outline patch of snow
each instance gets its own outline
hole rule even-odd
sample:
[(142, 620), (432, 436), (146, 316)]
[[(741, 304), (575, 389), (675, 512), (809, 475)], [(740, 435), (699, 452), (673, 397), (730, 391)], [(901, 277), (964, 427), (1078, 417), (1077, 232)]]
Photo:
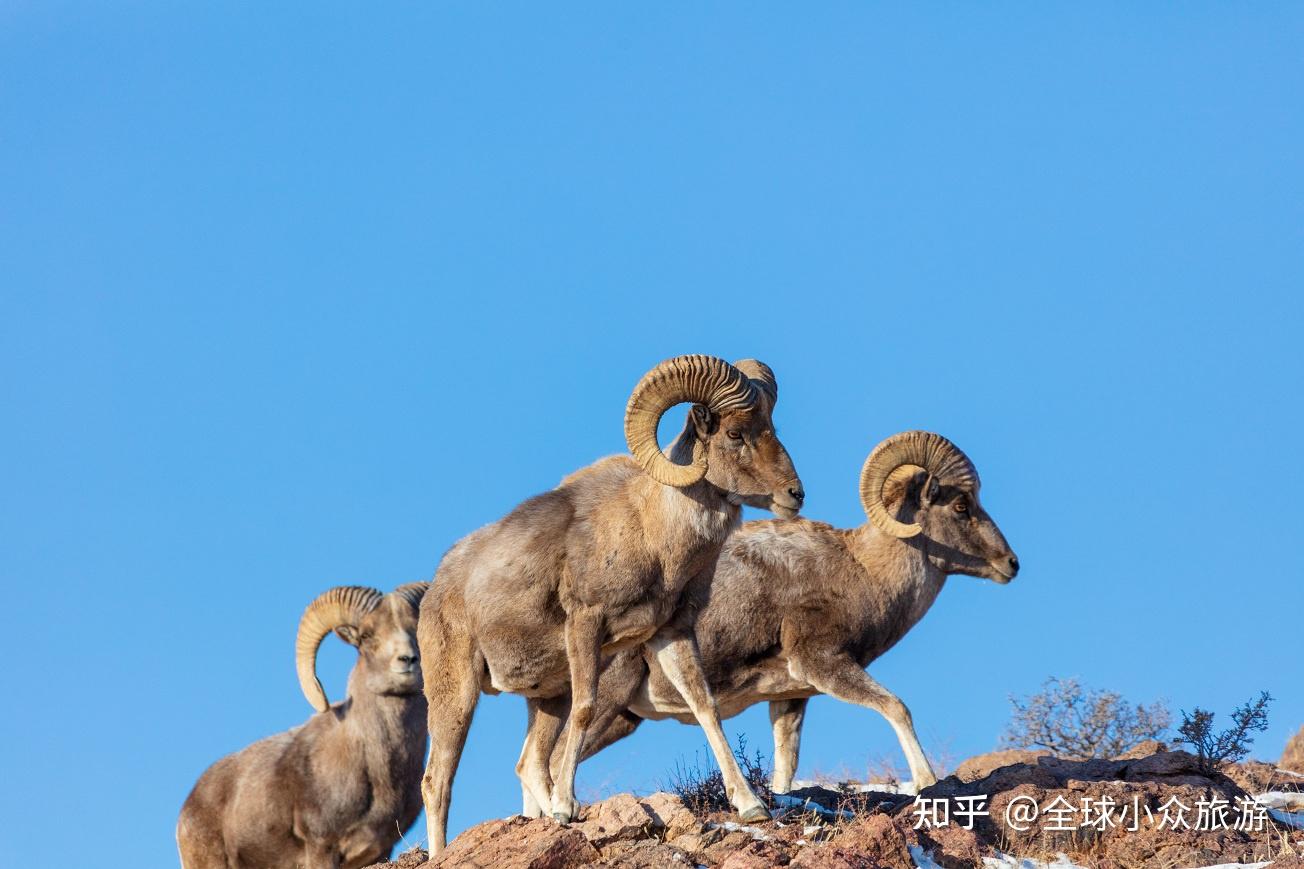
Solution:
[(925, 852), (922, 847), (915, 845), (909, 845), (908, 848), (910, 855), (917, 869), (944, 869), (937, 862), (933, 860), (931, 851)]
[(1029, 858), (1016, 858), (998, 851), (994, 857), (983, 856), (983, 865), (989, 869), (1085, 869), (1078, 864), (1073, 863), (1064, 853), (1057, 853), (1054, 862), (1041, 861)]
[(1255, 801), (1267, 807), (1283, 810), (1288, 810), (1290, 806), (1304, 804), (1304, 794), (1291, 792), (1271, 791), (1254, 796)]
[(794, 797), (784, 794), (773, 794), (773, 801), (777, 808), (771, 813), (778, 813), (785, 809), (796, 809), (806, 811), (812, 811), (830, 817), (854, 818), (856, 813), (846, 810), (832, 810), (813, 800)]
[(744, 825), (731, 821), (726, 821), (719, 824), (710, 823), (706, 827), (723, 829), (730, 832), (737, 831), (742, 831), (750, 834), (755, 840), (762, 841), (769, 841), (772, 837), (762, 830), (756, 827), (748, 825)]
[(843, 782), (833, 786), (812, 780), (794, 780), (790, 787), (795, 790), (813, 787), (822, 787), (829, 790), (835, 790), (841, 787), (846, 787), (857, 793), (876, 792), (894, 793), (912, 796), (916, 794), (913, 783), (908, 781), (897, 784), (882, 782)]

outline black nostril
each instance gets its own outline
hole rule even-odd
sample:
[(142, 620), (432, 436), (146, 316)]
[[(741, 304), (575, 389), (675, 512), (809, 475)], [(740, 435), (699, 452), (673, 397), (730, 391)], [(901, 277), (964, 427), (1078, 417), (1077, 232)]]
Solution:
[(1019, 570), (1019, 562), (1018, 558), (1014, 556), (1009, 556), (1008, 563), (1011, 569), (1016, 572)]
[(789, 488), (788, 491), (789, 495), (799, 502), (804, 501), (805, 495), (804, 490), (800, 488)]
[(397, 657), (399, 661), (405, 663), (412, 663), (417, 660), (416, 656), (406, 655), (401, 655)]

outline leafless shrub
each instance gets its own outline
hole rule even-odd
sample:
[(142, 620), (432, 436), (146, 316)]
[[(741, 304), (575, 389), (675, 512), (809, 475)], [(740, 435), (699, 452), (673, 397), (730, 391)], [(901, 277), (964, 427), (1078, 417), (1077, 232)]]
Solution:
[(1235, 709), (1232, 714), (1233, 726), (1215, 734), (1212, 728), (1214, 713), (1197, 707), (1189, 714), (1182, 710), (1182, 723), (1178, 729), (1182, 740), (1195, 748), (1201, 769), (1207, 772), (1214, 772), (1226, 763), (1239, 761), (1247, 755), (1254, 740), (1251, 732), (1261, 732), (1267, 729), (1267, 708), (1273, 697), (1264, 690), (1258, 697)]
[[(699, 751), (690, 765), (682, 759), (677, 760), (666, 784), (660, 787), (678, 795), (688, 809), (700, 817), (716, 812), (729, 812), (733, 810), (727, 794), (722, 774), (708, 752), (705, 756)], [(762, 753), (758, 749), (752, 756), (748, 756), (746, 737), (740, 734), (734, 754), (745, 777), (766, 807), (773, 809), (773, 795), (770, 788), (771, 770)]]
[(1116, 692), (1084, 688), (1075, 677), (1063, 680), (1052, 678), (1043, 683), (1041, 691), (1023, 700), (1010, 696), (1014, 714), (1001, 741), (1006, 748), (1043, 749), (1067, 759), (1083, 759), (1118, 756), (1148, 739), (1159, 739), (1171, 724), (1171, 715), (1165, 703), (1157, 701), (1148, 706), (1129, 704)]

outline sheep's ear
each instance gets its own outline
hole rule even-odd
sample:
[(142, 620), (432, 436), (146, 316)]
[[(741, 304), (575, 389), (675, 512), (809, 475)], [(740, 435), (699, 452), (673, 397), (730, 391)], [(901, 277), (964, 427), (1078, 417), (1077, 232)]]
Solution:
[(345, 624), (337, 627), (335, 632), (339, 638), (350, 645), (357, 647), (359, 644), (359, 636), (357, 626)]
[(699, 440), (705, 440), (717, 430), (719, 422), (719, 417), (704, 405), (693, 404), (689, 413), (689, 420)]
[(935, 476), (931, 474), (926, 474), (926, 478), (923, 482), (920, 488), (920, 502), (921, 506), (927, 506), (931, 504), (936, 500), (940, 493), (940, 484)]

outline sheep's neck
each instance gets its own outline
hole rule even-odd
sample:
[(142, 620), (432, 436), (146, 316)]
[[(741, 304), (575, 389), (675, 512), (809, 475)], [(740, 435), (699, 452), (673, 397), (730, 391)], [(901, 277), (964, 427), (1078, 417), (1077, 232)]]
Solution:
[[(666, 527), (657, 530), (663, 535), (670, 534), (670, 539), (662, 538), (662, 546), (670, 550), (684, 545), (716, 547), (722, 543), (728, 532), (741, 523), (741, 504), (733, 501), (728, 494), (704, 478), (689, 486), (681, 488), (657, 486), (660, 497), (660, 513)], [(692, 463), (695, 437), (687, 427), (671, 445), (668, 451), (671, 460), (679, 464)]]
[[(349, 679), (349, 697), (344, 707), (341, 725), (347, 740), (360, 747), (370, 758), (373, 748), (381, 749), (374, 759), (386, 764), (395, 756), (389, 747), (404, 745), (420, 756), (424, 747), (426, 705), (424, 696), (420, 692), (406, 695), (381, 695), (355, 689), (356, 669)], [(406, 753), (400, 764), (407, 760)]]
[(889, 629), (889, 645), (894, 643), (919, 621), (932, 605), (946, 582), (947, 574), (933, 564), (927, 556), (927, 542), (922, 536), (906, 540), (895, 538), (880, 531), (872, 525), (867, 524), (849, 533), (849, 548), (864, 569), (866, 580), (872, 588)]

